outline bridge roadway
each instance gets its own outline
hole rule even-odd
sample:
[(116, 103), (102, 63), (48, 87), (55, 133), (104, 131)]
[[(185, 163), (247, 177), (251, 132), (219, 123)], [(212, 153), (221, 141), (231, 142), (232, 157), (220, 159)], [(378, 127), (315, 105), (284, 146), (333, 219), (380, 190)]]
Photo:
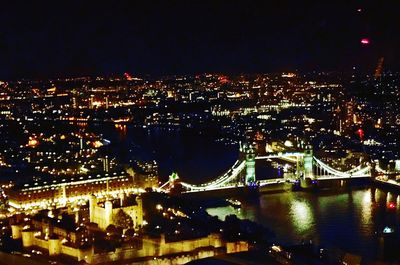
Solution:
[[(257, 181), (259, 188), (270, 186), (278, 184), (289, 183), (295, 183), (297, 179), (291, 178), (273, 178), (275, 179), (271, 179), (261, 180)], [(210, 188), (204, 187), (203, 189), (189, 190), (184, 193), (190, 193), (205, 192), (209, 191), (226, 190), (246, 187), (247, 186), (242, 183), (238, 184), (234, 184), (218, 187), (214, 187)], [(346, 178), (340, 177), (333, 175), (324, 175), (326, 176), (321, 176), (317, 178), (311, 178), (311, 180), (321, 181), (338, 180), (345, 180), (358, 179), (369, 178), (372, 176), (368, 175), (358, 175)]]
[(317, 178), (313, 178), (318, 181), (323, 180), (340, 180), (362, 178), (371, 178), (371, 175), (369, 174), (365, 174), (363, 175), (350, 175), (349, 177), (345, 177), (333, 175), (328, 175), (320, 176)]
[[(206, 188), (186, 191), (185, 193), (191, 193), (209, 191), (221, 190), (237, 188), (243, 188), (247, 186), (242, 183), (238, 183), (240, 184), (234, 184), (218, 187)], [(259, 183), (259, 187), (262, 187), (268, 185), (283, 183), (288, 182), (294, 182), (294, 180), (286, 181), (285, 179), (281, 178), (277, 178), (275, 179), (271, 179), (256, 181)]]
[(279, 159), (284, 160), (294, 163), (296, 163), (299, 159), (299, 157), (303, 157), (305, 155), (301, 153), (286, 153), (284, 154), (269, 155), (263, 156), (258, 156), (254, 158), (257, 160), (275, 159)]

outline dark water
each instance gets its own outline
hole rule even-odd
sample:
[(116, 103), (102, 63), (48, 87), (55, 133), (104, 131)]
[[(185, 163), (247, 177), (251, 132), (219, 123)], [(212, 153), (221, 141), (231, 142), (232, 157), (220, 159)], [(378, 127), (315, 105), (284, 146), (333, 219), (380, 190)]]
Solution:
[[(310, 240), (323, 247), (333, 248), (360, 255), (368, 259), (391, 260), (398, 260), (400, 256), (398, 249), (400, 226), (400, 197), (396, 194), (373, 188), (337, 193), (332, 191), (315, 193), (307, 192), (287, 192), (276, 194), (266, 194), (261, 196), (258, 203), (243, 203), (240, 211), (228, 207), (212, 208), (207, 211), (212, 215), (216, 215), (223, 219), (226, 215), (235, 214), (242, 218), (247, 218), (258, 222), (275, 231), (277, 235), (277, 242), (285, 244), (296, 244), (304, 240)], [(390, 236), (385, 236), (381, 233), (386, 226), (396, 229), (395, 233)], [(394, 210), (387, 206), (391, 203), (396, 204)]]
[[(149, 129), (139, 128), (131, 126), (127, 126), (123, 128), (115, 128), (113, 124), (105, 125), (92, 125), (91, 129), (97, 133), (101, 133), (106, 139), (111, 141), (110, 150), (120, 161), (128, 163), (131, 160), (149, 161), (156, 160), (159, 166), (159, 172), (161, 180), (166, 180), (171, 173), (176, 171), (182, 180), (186, 182), (195, 184), (207, 182), (226, 172), (235, 162), (239, 156), (239, 144), (230, 144), (216, 141), (217, 135), (204, 135), (195, 130), (185, 129), (186, 130)], [(265, 161), (257, 161), (256, 169), (256, 173), (259, 179), (282, 177), (282, 170), (275, 169)]]
[[(276, 241), (280, 243), (293, 244), (299, 243), (303, 240), (311, 240), (322, 247), (335, 248), (374, 260), (399, 260), (400, 252), (397, 248), (400, 242), (400, 197), (396, 194), (373, 188), (366, 189), (340, 192), (288, 192), (276, 194), (266, 194), (261, 196), (258, 202), (243, 202), (241, 211), (228, 207), (213, 208), (208, 210), (210, 214), (218, 216), (223, 219), (227, 214), (236, 214), (242, 218), (247, 218), (258, 222), (273, 230), (277, 236)], [(115, 154), (126, 160), (133, 159), (155, 160), (159, 162), (161, 178), (165, 178), (173, 171), (177, 171), (183, 180), (192, 183), (200, 183), (211, 179), (225, 171), (234, 163), (238, 156), (238, 146), (227, 145), (215, 142), (215, 138), (202, 135), (194, 131), (178, 131), (152, 130), (128, 127), (124, 130), (117, 130), (113, 127), (108, 128), (103, 126), (95, 129), (103, 133), (105, 137), (113, 142), (112, 147)], [(257, 177), (266, 177), (277, 173), (266, 165), (258, 165)], [(382, 231), (387, 226), (395, 229), (395, 233), (388, 237), (382, 235)], [(388, 204), (395, 203), (395, 209), (389, 209)]]
[(195, 130), (188, 130), (146, 129), (128, 126), (124, 129), (117, 129), (113, 126), (109, 125), (95, 126), (91, 129), (97, 132), (102, 133), (104, 137), (112, 142), (111, 147), (114, 154), (118, 156), (120, 160), (127, 162), (132, 159), (148, 161), (154, 160), (158, 161), (160, 177), (165, 180), (172, 172), (176, 171), (182, 180), (192, 183), (202, 183), (214, 178), (223, 173), (232, 166), (238, 157), (238, 145), (227, 145), (223, 143), (215, 141), (215, 137), (203, 135)]

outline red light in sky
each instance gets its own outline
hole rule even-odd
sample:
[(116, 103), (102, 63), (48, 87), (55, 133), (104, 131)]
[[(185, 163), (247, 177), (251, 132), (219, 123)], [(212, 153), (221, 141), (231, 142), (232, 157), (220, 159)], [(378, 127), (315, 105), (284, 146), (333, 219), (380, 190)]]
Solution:
[(365, 45), (369, 44), (370, 42), (368, 38), (363, 38), (362, 40), (361, 38), (361, 43)]

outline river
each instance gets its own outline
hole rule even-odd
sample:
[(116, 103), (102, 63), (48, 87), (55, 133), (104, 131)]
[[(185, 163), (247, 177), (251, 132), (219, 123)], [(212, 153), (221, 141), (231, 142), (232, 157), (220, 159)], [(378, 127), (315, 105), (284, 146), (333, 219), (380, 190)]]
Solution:
[[(276, 234), (276, 242), (282, 244), (297, 244), (304, 240), (313, 242), (322, 247), (332, 248), (359, 255), (368, 259), (377, 260), (392, 260), (400, 258), (400, 254), (397, 248), (399, 242), (400, 220), (399, 195), (376, 188), (368, 188), (343, 192), (326, 191), (316, 192), (287, 192), (261, 195), (257, 203), (243, 202), (240, 211), (230, 207), (208, 208), (209, 214), (217, 216), (223, 220), (227, 214), (235, 214), (239, 217), (253, 220), (273, 230)], [(386, 226), (395, 229), (395, 233), (389, 237), (383, 236), (382, 231)]]

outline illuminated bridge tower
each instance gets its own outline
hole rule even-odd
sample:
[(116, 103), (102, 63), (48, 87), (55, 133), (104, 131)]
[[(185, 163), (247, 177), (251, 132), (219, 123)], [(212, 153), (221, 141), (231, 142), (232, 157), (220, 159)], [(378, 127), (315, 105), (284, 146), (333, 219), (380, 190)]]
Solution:
[(303, 165), (303, 170), (304, 174), (303, 177), (306, 178), (313, 178), (314, 174), (313, 173), (313, 151), (311, 146), (309, 146), (305, 149), (303, 160), (304, 158)]
[(249, 145), (245, 146), (244, 150), (245, 152), (246, 164), (246, 170), (245, 183), (247, 186), (250, 185), (256, 181), (255, 170), (255, 162), (256, 152), (254, 146), (253, 147), (250, 143)]

